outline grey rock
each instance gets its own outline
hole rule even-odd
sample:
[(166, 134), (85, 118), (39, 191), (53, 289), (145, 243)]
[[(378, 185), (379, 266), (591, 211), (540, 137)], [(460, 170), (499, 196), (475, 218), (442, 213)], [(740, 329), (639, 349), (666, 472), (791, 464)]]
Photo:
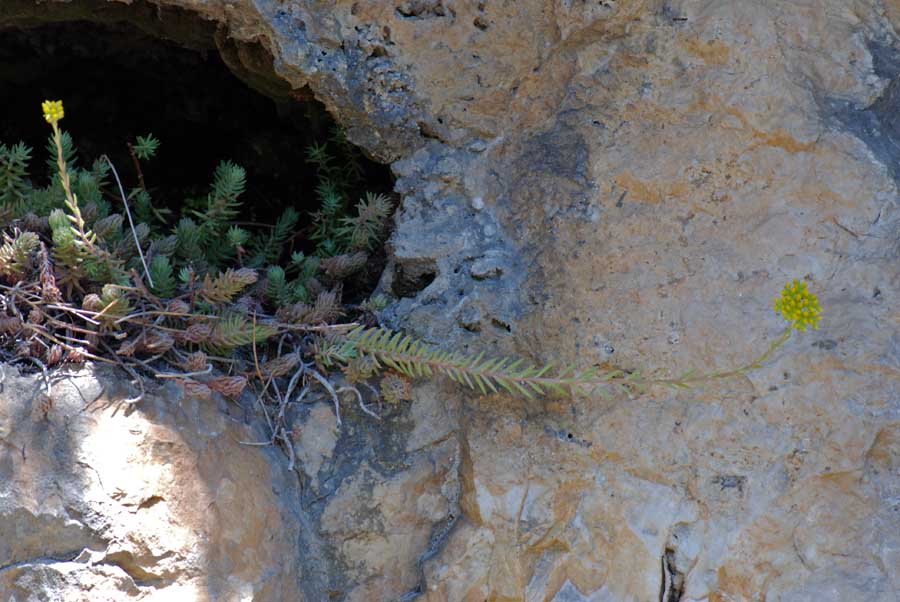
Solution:
[[(308, 84), (358, 144), (393, 167), (402, 199), (381, 288), (406, 295), (382, 315), (386, 323), (447, 347), (587, 366), (614, 361), (624, 368), (721, 369), (738, 365), (764, 350), (784, 326), (770, 305), (785, 281), (805, 277), (826, 310), (820, 332), (798, 334), (760, 370), (680, 394), (657, 390), (635, 399), (548, 399), (529, 402), (500, 395), (477, 401), (451, 386), (424, 384), (395, 423), (346, 427), (334, 444), (308, 450), (319, 466), (316, 485), (283, 515), (278, 494), (254, 503), (296, 546), (276, 560), (241, 530), (237, 540), (259, 560), (238, 566), (251, 584), (278, 583), (253, 595), (259, 600), (280, 600), (299, 574), (307, 600), (327, 589), (343, 600), (564, 600), (858, 600), (894, 602), (900, 585), (900, 490), (897, 301), (900, 297), (897, 122), (900, 6), (875, 0), (791, 2), (478, 2), (357, 2), (157, 0), (160, 6), (181, 6), (217, 23), (236, 41), (262, 40), (273, 56), (276, 73), (296, 89)], [(59, 530), (59, 542), (27, 551), (7, 543), (10, 558), (34, 559), (17, 592), (45, 592), (47, 567), (65, 567), (67, 583), (80, 583), (78, 547), (105, 554), (109, 533), (46, 494), (46, 519), (21, 518), (36, 542)], [(120, 597), (142, 586), (107, 563), (90, 577)], [(15, 1), (0, 7), (0, 23), (15, 22), (14, 10), (75, 11), (79, 2), (37, 5)], [(41, 449), (41, 432), (28, 430), (7, 449), (8, 468), (21, 447)], [(182, 559), (142, 555), (143, 571), (162, 576)], [(288, 490), (275, 457), (256, 472)], [(37, 516), (33, 501), (19, 497), (7, 516)], [(225, 570), (198, 568), (183, 579), (217, 579)], [(446, 523), (456, 525), (433, 551), (430, 535)], [(52, 483), (62, 468), (49, 464), (33, 473)], [(199, 475), (178, 480), (180, 488), (207, 479)], [(499, 258), (492, 268), (474, 264), (486, 257)], [(263, 578), (250, 565), (277, 571)], [(482, 328), (472, 332), (474, 306)], [(278, 572), (284, 559), (297, 568)]]

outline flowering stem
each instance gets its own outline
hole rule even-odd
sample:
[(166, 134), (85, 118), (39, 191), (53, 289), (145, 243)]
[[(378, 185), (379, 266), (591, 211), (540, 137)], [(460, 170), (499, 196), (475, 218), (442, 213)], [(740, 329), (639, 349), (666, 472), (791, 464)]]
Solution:
[(729, 378), (745, 374), (751, 370), (758, 369), (769, 359), (774, 352), (780, 348), (789, 340), (791, 333), (791, 328), (787, 327), (777, 339), (773, 341), (765, 352), (747, 364), (731, 370), (695, 375), (686, 374), (685, 376), (673, 379), (659, 379), (639, 380), (633, 381), (639, 384), (646, 385), (678, 386), (685, 387), (693, 383)]
[(61, 132), (57, 124), (54, 120), (51, 124), (53, 131), (55, 144), (57, 152), (57, 164), (63, 188), (66, 194), (67, 204), (77, 219), (80, 229), (82, 228), (83, 220), (75, 197), (71, 189), (70, 180), (62, 147)]
[(85, 222), (81, 213), (77, 200), (77, 196), (72, 192), (70, 180), (66, 162), (64, 157), (61, 132), (56, 121), (51, 121), (57, 154), (57, 164), (62, 185), (66, 195), (66, 205), (73, 214), (69, 218), (75, 225), (77, 229), (77, 233), (83, 244), (88, 248), (93, 249), (93, 242), (88, 234), (85, 230)]
[[(791, 329), (787, 329), (773, 342), (765, 352), (747, 364), (731, 370), (701, 374), (689, 372), (673, 378), (656, 378), (636, 372), (625, 372), (618, 370), (603, 372), (593, 368), (579, 370), (571, 366), (533, 365), (504, 358), (483, 358), (483, 353), (473, 357), (438, 350), (411, 338), (382, 328), (360, 327), (345, 335), (355, 354), (370, 357), (379, 369), (382, 364), (411, 378), (443, 374), (460, 383), (483, 393), (496, 392), (501, 388), (530, 397), (548, 392), (567, 393), (579, 392), (590, 395), (593, 391), (613, 388), (628, 392), (644, 390), (648, 387), (657, 386), (679, 389), (689, 388), (693, 384), (737, 376), (759, 367), (790, 338)], [(344, 364), (350, 363), (351, 359), (337, 358)]]

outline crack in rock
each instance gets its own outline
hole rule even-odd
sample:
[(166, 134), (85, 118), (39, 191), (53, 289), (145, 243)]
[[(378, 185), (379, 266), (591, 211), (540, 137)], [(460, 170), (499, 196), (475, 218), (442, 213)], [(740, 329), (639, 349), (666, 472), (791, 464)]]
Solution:
[(86, 548), (80, 550), (70, 552), (57, 556), (38, 556), (0, 566), (0, 573), (13, 569), (26, 567), (36, 565), (49, 565), (72, 562), (82, 554)]
[(667, 546), (664, 553), (661, 557), (661, 577), (659, 602), (680, 602), (684, 594), (684, 581), (685, 575), (676, 568), (675, 557), (675, 547)]
[(449, 514), (445, 520), (435, 525), (432, 530), (429, 540), (429, 544), (425, 551), (417, 560), (416, 564), (419, 580), (415, 588), (403, 595), (398, 602), (408, 602), (417, 598), (423, 594), (426, 590), (427, 586), (424, 568), (424, 564), (429, 560), (437, 556), (443, 548), (445, 544), (459, 520), (461, 513), (457, 511)]

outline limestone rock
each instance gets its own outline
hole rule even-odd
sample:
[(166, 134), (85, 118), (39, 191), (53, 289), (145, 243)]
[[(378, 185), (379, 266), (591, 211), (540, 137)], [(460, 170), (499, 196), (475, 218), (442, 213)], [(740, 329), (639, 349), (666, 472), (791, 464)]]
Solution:
[(102, 369), (74, 370), (54, 378), (48, 402), (41, 375), (22, 376), (6, 365), (0, 398), (0, 589), (4, 600), (253, 600), (302, 599), (299, 583), (303, 572), (295, 552), (301, 528), (290, 501), (297, 495), (296, 484), (272, 450), (240, 445), (239, 441), (257, 439), (262, 435), (214, 403), (185, 399), (174, 390), (151, 391), (138, 405), (130, 406), (121, 375)]
[[(402, 200), (382, 288), (402, 297), (383, 318), (437, 344), (586, 365), (612, 362), (623, 367), (720, 368), (738, 365), (762, 351), (783, 327), (770, 303), (786, 280), (805, 278), (826, 312), (821, 330), (798, 335), (759, 371), (677, 395), (657, 391), (635, 399), (516, 400), (501, 396), (477, 400), (449, 387), (422, 386), (414, 402), (379, 421), (348, 420), (333, 446), (317, 446), (315, 483), (294, 507), (303, 543), (292, 558), (322, 557), (321, 572), (306, 573), (339, 599), (459, 601), (895, 601), (900, 590), (898, 437), (900, 432), (900, 212), (897, 207), (900, 178), (900, 5), (894, 0), (809, 0), (790, 2), (520, 0), (516, 2), (339, 0), (328, 3), (293, 0), (156, 0), (159, 5), (183, 7), (221, 24), (234, 40), (261, 40), (274, 56), (276, 72), (296, 89), (308, 85), (371, 154), (392, 162)], [(48, 493), (44, 518), (15, 539), (14, 559), (35, 552), (73, 563), (81, 549), (102, 550), (109, 532), (64, 511)], [(168, 557), (154, 542), (130, 543), (122, 557), (163, 580), (194, 562), (178, 529)], [(79, 569), (54, 559), (14, 581), (25, 592), (49, 569), (76, 583)], [(108, 591), (130, 591), (116, 565), (102, 564), (91, 578)], [(258, 541), (244, 579), (261, 584), (251, 567), (281, 565)], [(473, 278), (472, 264), (482, 257), (501, 258), (485, 279)], [(48, 532), (58, 534), (59, 548), (45, 546)], [(124, 496), (132, 509), (149, 498)], [(38, 512), (10, 505), (24, 518)]]

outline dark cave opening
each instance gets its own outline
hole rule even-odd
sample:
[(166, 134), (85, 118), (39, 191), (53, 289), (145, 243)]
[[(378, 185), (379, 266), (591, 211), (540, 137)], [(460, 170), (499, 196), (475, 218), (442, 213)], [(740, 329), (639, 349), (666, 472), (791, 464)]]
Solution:
[[(127, 189), (139, 183), (127, 143), (151, 132), (162, 143), (156, 156), (140, 165), (148, 190), (152, 193), (154, 206), (172, 209), (175, 216), (186, 198), (201, 198), (209, 189), (213, 172), (219, 161), (230, 160), (247, 170), (247, 185), (240, 220), (249, 224), (270, 225), (288, 205), (302, 214), (299, 228), (309, 227), (309, 215), (319, 208), (317, 167), (307, 160), (308, 146), (326, 144), (332, 152), (352, 153), (359, 184), (346, 195), (351, 204), (367, 192), (391, 194), (393, 179), (388, 166), (372, 161), (350, 144), (335, 144), (335, 133), (340, 131), (322, 104), (313, 99), (308, 90), (295, 91), (275, 74), (271, 57), (261, 46), (233, 42), (212, 24), (181, 10), (165, 14), (166, 28), (148, 22), (162, 16), (138, 10), (127, 13), (129, 21), (139, 14), (144, 21), (131, 22), (106, 16), (96, 21), (81, 20), (4, 24), (0, 14), (0, 104), (5, 118), (0, 119), (0, 142), (9, 145), (22, 141), (34, 149), (32, 179), (46, 180), (44, 165), (49, 128), (41, 117), (40, 106), (44, 99), (63, 99), (66, 113), (60, 127), (72, 135), (83, 165), (105, 153), (116, 166)], [(372, 273), (366, 278), (372, 285), (379, 275)], [(297, 236), (302, 251), (305, 237)]]

